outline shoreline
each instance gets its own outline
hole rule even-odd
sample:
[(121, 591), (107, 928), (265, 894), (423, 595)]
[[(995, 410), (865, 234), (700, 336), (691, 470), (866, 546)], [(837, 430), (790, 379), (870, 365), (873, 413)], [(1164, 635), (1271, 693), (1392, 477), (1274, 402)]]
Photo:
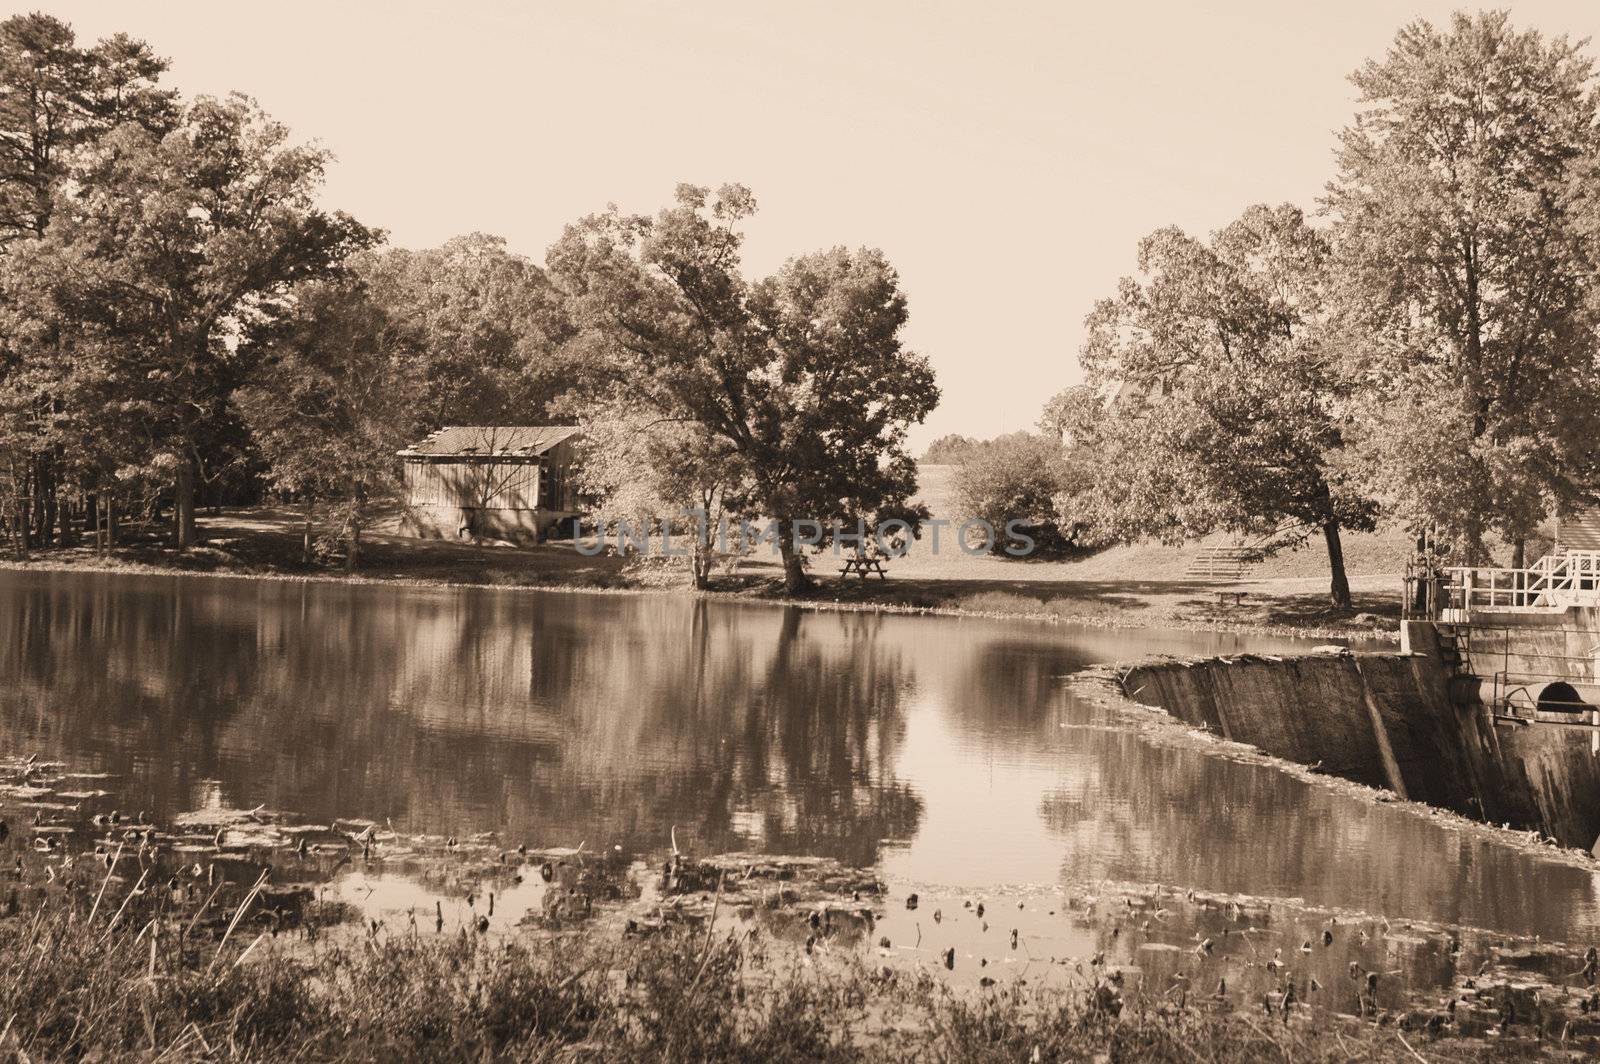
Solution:
[[(674, 1000), (700, 986), (712, 950), (720, 951), (728, 980), (716, 1000), (758, 1002), (752, 1016), (819, 978), (883, 1005), (914, 987), (922, 1000), (958, 1009), (1020, 1006), (1012, 1022), (1026, 1044), (1036, 1044), (1038, 1023), (1089, 993), (1093, 1011), (1134, 1024), (1147, 1014), (1242, 1022), (1266, 1003), (1275, 1030), (1313, 1039), (1318, 1029), (1402, 1042), (1401, 1030), (1468, 1054), (1507, 1044), (1497, 1027), (1506, 995), (1519, 994), (1518, 1038), (1556, 1037), (1592, 1049), (1595, 1032), (1574, 976), (1584, 964), (1582, 935), (1554, 938), (1391, 910), (1108, 876), (1046, 884), (962, 886), (920, 882), (822, 859), (761, 852), (614, 854), (607, 848), (520, 847), (492, 832), (460, 839), (399, 834), (362, 818), (319, 824), (263, 808), (207, 810), (105, 830), (138, 837), (141, 870), (196, 863), (180, 905), (116, 872), (116, 856), (80, 873), (37, 878), (63, 847), (19, 849), (35, 876), (16, 919), (0, 918), (0, 940), (21, 949), (40, 920), (59, 920), (82, 936), (49, 963), (50, 980), (66, 985), (109, 978), (117, 987), (143, 984), (158, 962), (164, 981), (187, 977), (239, 990), (240, 1007), (261, 1011), (280, 995), (255, 985), (281, 971), (308, 982), (414, 973), (420, 985), (492, 971), (495, 1009), (542, 976), (541, 960), (566, 959), (549, 980), (560, 990), (593, 985), (587, 1011), (631, 1016), (633, 975), (619, 982), (615, 972), (675, 971)], [(1202, 732), (1116, 691), (1114, 666), (1100, 666), (1073, 679), (1080, 693), (1123, 717), (1141, 738), (1256, 762), (1378, 805), (1383, 792), (1340, 781)], [(429, 859), (460, 873), (446, 885), (420, 881), (445, 907), (364, 909), (318, 872), (335, 860), (373, 882), (390, 870), (410, 878)], [(871, 1009), (842, 1023), (837, 998), (806, 1002), (819, 1031), (893, 1039), (895, 1024), (874, 1025)], [(1445, 813), (1450, 829), (1474, 826), (1545, 861), (1567, 855)], [(66, 766), (28, 760), (7, 766), (26, 782)], [(200, 877), (201, 864), (230, 863), (245, 874)], [(155, 954), (154, 941), (181, 942), (188, 935), (191, 953)], [(55, 819), (18, 831), (61, 840)], [(1397, 802), (1405, 813), (1439, 819), (1427, 806)]]
[(1112, 615), (1064, 616), (1045, 611), (970, 610), (955, 606), (922, 606), (880, 601), (851, 601), (766, 595), (746, 589), (698, 590), (686, 587), (601, 586), (566, 583), (496, 583), (409, 576), (374, 576), (357, 573), (312, 572), (304, 573), (233, 568), (203, 569), (156, 565), (141, 561), (48, 559), (0, 559), (0, 572), (71, 572), (113, 575), (198, 577), (224, 579), (448, 590), (458, 589), (571, 594), (655, 596), (681, 596), (734, 603), (797, 608), (819, 612), (862, 613), (1017, 621), (1097, 631), (1164, 631), (1352, 641), (1399, 644), (1399, 633), (1384, 627), (1361, 630), (1238, 621), (1161, 618), (1158, 623), (1137, 623), (1135, 612), (1124, 610)]
[[(492, 1008), (515, 999), (506, 988), (542, 979), (540, 964), (563, 960), (548, 982), (564, 993), (593, 988), (584, 1009), (631, 1017), (633, 979), (611, 974), (642, 969), (678, 973), (668, 992), (677, 1000), (703, 986), (709, 955), (729, 973), (719, 995), (758, 1002), (755, 1016), (799, 987), (836, 984), (884, 1003), (915, 989), (927, 999), (978, 1010), (1022, 1003), (1015, 1025), (1026, 1045), (1036, 1044), (1038, 1023), (1088, 993), (1094, 1010), (1108, 1016), (1209, 1017), (1216, 1023), (1245, 1023), (1266, 1004), (1273, 1031), (1315, 1042), (1318, 1029), (1383, 1040), (1412, 1055), (1400, 1032), (1464, 1054), (1506, 1044), (1496, 1012), (1513, 992), (1543, 1002), (1520, 1016), (1514, 1037), (1594, 1038), (1570, 973), (1583, 971), (1584, 932), (1542, 938), (1511, 921), (1500, 930), (1403, 907), (1347, 905), (1268, 890), (1251, 893), (1108, 875), (1009, 885), (956, 886), (838, 867), (823, 859), (752, 852), (645, 852), (529, 845), (490, 832), (458, 839), (396, 832), (364, 819), (316, 821), (259, 807), (119, 825), (103, 841), (133, 832), (171, 861), (196, 868), (182, 904), (166, 909), (126, 871), (80, 862), (80, 871), (29, 895), (20, 921), (0, 920), (0, 939), (28, 931), (30, 920), (63, 919), (90, 937), (52, 963), (51, 978), (67, 986), (125, 971), (136, 986), (153, 964), (139, 929), (160, 925), (163, 943), (208, 912), (211, 866), (234, 866), (192, 960), (161, 954), (162, 978), (208, 980), (220, 966), (244, 1009), (262, 1013), (279, 991), (253, 987), (280, 971), (308, 984), (368, 978), (404, 967), (422, 987), (444, 984), (453, 972), (499, 972)], [(1538, 865), (1553, 862), (1594, 871), (1590, 857), (1330, 776), (1203, 731), (1122, 693), (1116, 677), (1127, 663), (1090, 666), (1065, 681), (1070, 693), (1103, 708), (1138, 740), (1265, 766), (1312, 785), (1525, 854)], [(361, 584), (401, 582), (333, 576), (0, 564), (1, 568)], [(893, 1039), (896, 1029), (843, 1011), (831, 997), (806, 1003), (820, 1031)], [(443, 904), (360, 909), (354, 900), (389, 875), (415, 881)], [(276, 922), (297, 900), (315, 906), (316, 921), (278, 931)], [(62, 830), (54, 815), (45, 825), (14, 819), (20, 840)], [(30, 760), (13, 764), (24, 786), (44, 784), (29, 771), (58, 771)], [(662, 594), (662, 589), (557, 587), (570, 593)], [(37, 874), (56, 852), (18, 849)], [(536, 591), (542, 589), (436, 582), (415, 586)], [(104, 792), (75, 817), (115, 804)], [(311, 996), (296, 1008), (313, 1015), (323, 1000)], [(353, 876), (339, 889), (332, 877), (347, 866)], [(864, 611), (860, 604), (794, 603)], [(175, 1029), (193, 1020), (173, 1005)], [(596, 1036), (586, 1027), (572, 1039), (587, 1045)], [(434, 859), (449, 878), (428, 880)], [(258, 869), (287, 874), (255, 880)]]

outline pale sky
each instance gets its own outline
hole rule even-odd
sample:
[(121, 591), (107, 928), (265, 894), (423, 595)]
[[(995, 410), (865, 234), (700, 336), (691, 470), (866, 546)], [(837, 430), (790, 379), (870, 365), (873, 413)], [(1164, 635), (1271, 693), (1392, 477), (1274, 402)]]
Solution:
[[(880, 246), (899, 270), (910, 302), (909, 344), (930, 357), (945, 395), (939, 408), (913, 438), (917, 448), (948, 431), (984, 437), (1032, 427), (1045, 400), (1079, 378), (1076, 360), (1085, 312), (1131, 268), (1137, 239), (1166, 223), (1208, 233), (1256, 201), (1312, 204), (1331, 171), (1334, 134), (1353, 113), (1348, 73), (1386, 48), (1400, 24), (1420, 15), (1441, 23), (1461, 3), (1363, 0), (1316, 3), (989, 2), (540, 0), (512, 3), (250, 3), (119, 0), (43, 4), (89, 39), (124, 29), (173, 60), (168, 82), (188, 96), (242, 89), (297, 132), (337, 154), (324, 200), (390, 232), (393, 243), (421, 248), (476, 229), (504, 236), (513, 249), (539, 259), (567, 221), (616, 201), (624, 210), (651, 211), (667, 203), (677, 182), (749, 184), (762, 210), (749, 224), (747, 271), (764, 275), (792, 255), (838, 244)], [(1600, 37), (1600, 3), (1587, 0), (1506, 3), (1518, 23), (1577, 38)]]

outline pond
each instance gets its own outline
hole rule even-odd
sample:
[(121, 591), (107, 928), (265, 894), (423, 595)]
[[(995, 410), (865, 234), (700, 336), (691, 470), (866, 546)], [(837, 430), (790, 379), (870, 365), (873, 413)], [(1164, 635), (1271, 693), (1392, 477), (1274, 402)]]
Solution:
[(1359, 802), (1277, 771), (1150, 739), (1068, 693), (1062, 679), (1090, 664), (1164, 653), (1188, 655), (1297, 649), (1291, 640), (1231, 635), (1098, 630), (1020, 622), (816, 611), (667, 595), (602, 595), (75, 573), (10, 572), (0, 578), (0, 753), (58, 759), (79, 772), (103, 772), (119, 806), (162, 818), (209, 807), (287, 809), (316, 822), (363, 816), (400, 831), (460, 836), (492, 831), (505, 843), (654, 855), (674, 846), (701, 854), (738, 850), (833, 857), (899, 884), (927, 884), (948, 892), (1085, 889), (1108, 882), (1157, 884), (1572, 940), (1600, 928), (1595, 876), (1393, 808)]

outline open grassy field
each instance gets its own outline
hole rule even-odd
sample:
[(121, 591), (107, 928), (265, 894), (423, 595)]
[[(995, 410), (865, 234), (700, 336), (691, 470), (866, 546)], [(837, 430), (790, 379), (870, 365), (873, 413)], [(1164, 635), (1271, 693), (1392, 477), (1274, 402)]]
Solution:
[[(1349, 534), (1343, 539), (1355, 606), (1347, 610), (1329, 607), (1327, 558), (1321, 536), (1264, 561), (1241, 580), (1195, 579), (1185, 574), (1198, 547), (1232, 543), (1227, 536), (1213, 536), (1193, 544), (1171, 545), (1152, 542), (1116, 546), (1071, 559), (1023, 558), (968, 554), (958, 548), (952, 531), (946, 531), (936, 552), (927, 534), (888, 566), (888, 581), (838, 578), (839, 559), (826, 554), (813, 558), (813, 572), (825, 582), (818, 595), (844, 602), (875, 602), (913, 608), (955, 609), (988, 614), (1036, 616), (1062, 621), (1121, 626), (1293, 630), (1339, 635), (1392, 631), (1398, 615), (1402, 573), (1411, 549), (1409, 537), (1397, 530)], [(918, 497), (935, 516), (958, 525), (965, 517), (955, 500), (950, 466), (922, 465)], [(759, 557), (742, 562), (739, 571), (777, 578), (776, 560)]]
[[(1221, 533), (1175, 546), (1152, 541), (1109, 547), (1082, 558), (1065, 561), (1022, 562), (1040, 571), (1096, 580), (1182, 580), (1197, 549), (1208, 546), (1230, 546), (1241, 541)], [(1382, 529), (1374, 533), (1345, 532), (1342, 537), (1348, 575), (1355, 577), (1392, 577), (1398, 581), (1412, 552), (1412, 538), (1400, 529)], [(1328, 562), (1324, 543), (1319, 533), (1293, 549), (1277, 553), (1251, 569), (1250, 582), (1281, 580), (1328, 580)], [(956, 502), (952, 483), (954, 466), (919, 466), (919, 500), (928, 505), (934, 516), (959, 522), (964, 516)], [(927, 551), (914, 548), (914, 555), (901, 562), (910, 575), (913, 560), (925, 564), (930, 575), (937, 571), (936, 562), (953, 569), (981, 561), (954, 551), (942, 552), (936, 559)], [(1002, 565), (1010, 564), (1010, 559), (994, 559)]]
[[(816, 586), (807, 598), (816, 603), (915, 610), (943, 610), (1114, 626), (1289, 631), (1334, 635), (1392, 632), (1398, 613), (1400, 579), (1411, 544), (1399, 530), (1347, 534), (1344, 541), (1355, 604), (1350, 610), (1329, 607), (1327, 563), (1320, 537), (1261, 562), (1243, 580), (1195, 579), (1184, 575), (1197, 547), (1230, 542), (1223, 536), (1187, 545), (1144, 543), (1116, 546), (1069, 560), (968, 554), (957, 547), (953, 527), (942, 533), (939, 551), (926, 534), (905, 556), (888, 563), (888, 580), (840, 577), (841, 558), (828, 552), (808, 557)], [(201, 517), (205, 545), (182, 555), (166, 546), (165, 529), (130, 529), (127, 541), (106, 557), (84, 546), (37, 552), (27, 564), (56, 567), (209, 572), (233, 574), (477, 585), (613, 589), (686, 587), (683, 569), (658, 559), (642, 562), (607, 553), (587, 558), (566, 542), (527, 548), (410, 538), (396, 533), (394, 520), (382, 522), (364, 537), (359, 571), (346, 575), (336, 560), (308, 566), (302, 563), (300, 517), (291, 510), (262, 507)], [(775, 555), (766, 549), (732, 562), (716, 575), (716, 592), (771, 598), (778, 596), (781, 571)], [(958, 525), (964, 517), (951, 492), (951, 466), (922, 466), (920, 496), (935, 516)]]

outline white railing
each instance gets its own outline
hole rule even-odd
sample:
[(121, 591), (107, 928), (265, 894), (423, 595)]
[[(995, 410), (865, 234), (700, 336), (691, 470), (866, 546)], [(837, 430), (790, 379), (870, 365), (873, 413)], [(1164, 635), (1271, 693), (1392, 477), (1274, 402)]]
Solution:
[(1600, 605), (1600, 551), (1570, 550), (1560, 554), (1546, 555), (1527, 568), (1449, 567), (1443, 570), (1446, 580), (1444, 607), (1455, 611), (1489, 610), (1554, 611), (1577, 605)]

